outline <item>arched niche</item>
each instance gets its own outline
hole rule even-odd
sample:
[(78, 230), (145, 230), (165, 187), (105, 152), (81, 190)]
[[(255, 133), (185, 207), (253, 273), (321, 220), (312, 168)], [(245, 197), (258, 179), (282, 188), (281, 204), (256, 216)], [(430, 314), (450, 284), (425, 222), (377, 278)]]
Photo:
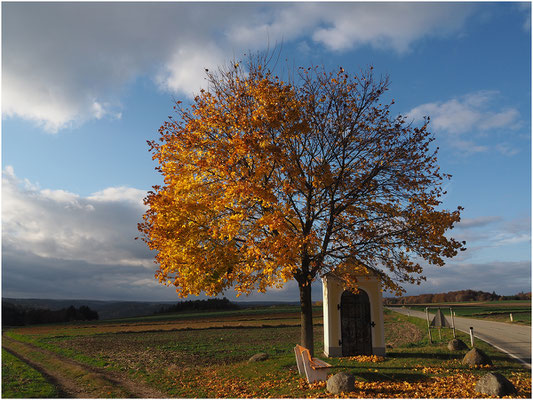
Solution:
[(340, 303), (341, 325), (341, 344), (343, 356), (368, 355), (372, 354), (372, 321), (371, 317), (369, 296), (364, 290), (360, 289), (358, 293), (356, 294), (346, 290), (342, 293)]
[(365, 276), (358, 278), (359, 292), (355, 294), (347, 290), (342, 279), (332, 273), (323, 275), (324, 345), (324, 354), (329, 357), (336, 357), (358, 355), (367, 355), (371, 354), (385, 356), (384, 324), (381, 285), (378, 278)]

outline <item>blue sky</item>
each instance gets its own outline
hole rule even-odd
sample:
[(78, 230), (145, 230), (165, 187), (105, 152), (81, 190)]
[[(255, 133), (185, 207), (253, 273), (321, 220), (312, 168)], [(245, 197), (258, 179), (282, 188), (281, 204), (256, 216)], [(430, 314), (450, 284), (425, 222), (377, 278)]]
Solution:
[[(248, 52), (264, 51), (282, 42), (279, 73), (298, 66), (323, 65), (329, 70), (341, 66), (354, 74), (372, 64), (377, 74), (389, 74), (391, 83), (387, 97), (396, 99), (393, 111), (417, 121), (428, 114), (440, 153), (439, 162), (443, 171), (453, 175), (443, 206), (449, 209), (464, 206), (463, 221), (449, 234), (467, 242), (468, 250), (442, 268), (426, 267), (427, 281), (420, 286), (405, 286), (408, 294), (470, 289), (510, 294), (531, 289), (531, 3), (293, 3), (2, 3), (2, 294), (8, 297), (75, 298), (131, 300), (176, 300), (174, 289), (161, 286), (154, 279), (153, 255), (135, 238), (143, 210), (142, 199), (151, 186), (161, 182), (145, 141), (156, 138), (158, 128), (172, 112), (173, 98), (188, 102), (204, 83), (203, 68), (213, 68)], [(246, 300), (298, 300), (297, 287), (290, 283), (283, 289), (239, 299)], [(321, 299), (320, 283), (316, 283), (313, 298)]]

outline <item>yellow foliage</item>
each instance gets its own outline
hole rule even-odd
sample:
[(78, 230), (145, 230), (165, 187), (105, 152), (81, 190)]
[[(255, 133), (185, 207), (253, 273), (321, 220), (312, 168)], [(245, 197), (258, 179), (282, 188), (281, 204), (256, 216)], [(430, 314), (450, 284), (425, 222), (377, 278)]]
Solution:
[(205, 294), (214, 295), (230, 287), (241, 293), (281, 286), (290, 279), (296, 279), (301, 287), (309, 285), (317, 276), (331, 270), (346, 279), (348, 287), (356, 291), (361, 276), (377, 274), (386, 288), (401, 293), (403, 282), (420, 283), (422, 267), (410, 259), (415, 256), (436, 265), (444, 265), (443, 258), (456, 255), (462, 244), (444, 235), (459, 219), (460, 208), (454, 212), (436, 210), (442, 193), (441, 182), (446, 176), (439, 172), (435, 153), (428, 149), (432, 139), (426, 125), (415, 129), (400, 117), (390, 118), (388, 106), (380, 104), (378, 98), (387, 88), (387, 81), (375, 82), (370, 72), (362, 77), (350, 77), (343, 69), (329, 74), (312, 69), (302, 70), (298, 85), (289, 84), (272, 75), (264, 66), (254, 65), (246, 74), (236, 62), (228, 71), (208, 75), (210, 88), (199, 93), (190, 107), (175, 106), (179, 118), (170, 119), (160, 129), (160, 142), (150, 142), (153, 158), (164, 178), (164, 185), (155, 187), (145, 200), (148, 209), (138, 227), (151, 250), (156, 250), (157, 278), (162, 284), (175, 285), (180, 296)]
[[(222, 377), (214, 370), (208, 370), (194, 377), (189, 377), (188, 385), (192, 384), (199, 387), (209, 388), (209, 396), (220, 398), (278, 398), (282, 397), (299, 398), (449, 398), (486, 398), (491, 397), (475, 391), (475, 384), (479, 377), (468, 371), (449, 372), (437, 367), (431, 367), (433, 372), (439, 374), (423, 380), (411, 381), (403, 381), (386, 379), (373, 381), (355, 380), (355, 391), (336, 394), (327, 393), (325, 381), (317, 382), (309, 384), (304, 378), (297, 376), (293, 378), (281, 378), (270, 373), (261, 376), (260, 380), (250, 380), (235, 376), (230, 377), (226, 376)], [(508, 396), (504, 398), (531, 398), (531, 380), (529, 374), (513, 372), (509, 378), (518, 391), (517, 395)]]
[(363, 362), (370, 362), (375, 363), (382, 362), (386, 359), (384, 357), (375, 355), (360, 355), (356, 356), (348, 357), (348, 359), (352, 361)]

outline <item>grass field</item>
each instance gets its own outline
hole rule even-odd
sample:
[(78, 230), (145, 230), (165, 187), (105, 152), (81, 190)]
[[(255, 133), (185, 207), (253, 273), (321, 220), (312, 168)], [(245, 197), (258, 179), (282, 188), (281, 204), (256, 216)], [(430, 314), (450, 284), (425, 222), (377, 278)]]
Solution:
[(435, 307), (440, 307), (445, 315), (450, 315), (450, 306), (457, 317), (478, 318), (510, 323), (510, 313), (513, 317), (513, 323), (527, 325), (531, 325), (531, 301), (527, 300), (520, 301), (512, 300), (507, 301), (468, 302), (462, 303), (448, 303), (416, 305), (407, 304), (405, 307), (415, 310), (424, 311), (427, 306), (434, 308), (430, 311), (435, 313)]
[[(299, 342), (299, 316), (296, 308), (271, 309), (202, 314), (185, 314), (90, 323), (23, 327), (5, 332), (3, 345), (49, 371), (67, 394), (85, 397), (110, 397), (251, 398), (279, 398), (334, 397), (326, 392), (324, 383), (309, 384), (298, 375), (293, 350), (294, 345)], [(473, 390), (477, 377), (486, 372), (486, 368), (468, 368), (459, 363), (465, 352), (451, 352), (446, 349), (446, 341), (430, 345), (424, 332), (425, 321), (387, 311), (385, 325), (388, 350), (384, 360), (361, 357), (322, 358), (335, 366), (333, 372), (348, 371), (356, 376), (356, 391), (344, 397), (391, 398), (477, 398), (481, 395)], [(494, 365), (490, 370), (502, 373), (518, 387), (520, 398), (531, 398), (531, 373), (518, 364), (484, 343), (478, 345), (492, 358)], [(315, 324), (315, 349), (319, 357), (323, 346), (321, 309), (316, 309)], [(248, 363), (248, 358), (259, 352), (269, 353), (269, 360), (257, 363)], [(16, 377), (3, 376), (7, 388)], [(2, 397), (16, 397), (12, 392), (4, 391)], [(466, 335), (459, 334), (467, 344)]]

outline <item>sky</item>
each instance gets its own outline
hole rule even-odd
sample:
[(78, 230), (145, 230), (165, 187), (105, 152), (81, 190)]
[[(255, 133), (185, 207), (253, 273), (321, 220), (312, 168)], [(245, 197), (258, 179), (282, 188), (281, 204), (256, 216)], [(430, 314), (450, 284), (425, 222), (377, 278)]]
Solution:
[[(531, 291), (531, 3), (422, 3), (418, 2), (266, 3), (10, 3), (2, 2), (2, 297), (159, 301), (178, 301), (174, 288), (162, 286), (154, 278), (153, 253), (138, 239), (137, 225), (145, 209), (142, 200), (151, 186), (162, 183), (145, 141), (158, 138), (158, 129), (171, 114), (176, 99), (188, 104), (205, 84), (204, 71), (259, 51), (281, 51), (276, 67), (281, 75), (300, 66), (320, 65), (331, 71), (341, 67), (354, 75), (372, 65), (376, 74), (388, 75), (391, 82), (387, 96), (394, 99), (393, 113), (407, 115), (416, 125), (425, 116), (431, 116), (430, 131), (435, 135), (441, 170), (452, 175), (442, 207), (451, 210), (463, 206), (462, 220), (449, 235), (467, 242), (467, 250), (440, 267), (424, 265), (425, 282), (418, 286), (404, 285), (408, 295), (468, 289), (487, 291), (505, 295)], [(298, 301), (298, 288), (292, 281), (283, 288), (237, 298), (242, 301)], [(322, 292), (319, 280), (313, 285), (313, 300), (321, 300)], [(222, 295), (236, 299), (231, 289)]]

